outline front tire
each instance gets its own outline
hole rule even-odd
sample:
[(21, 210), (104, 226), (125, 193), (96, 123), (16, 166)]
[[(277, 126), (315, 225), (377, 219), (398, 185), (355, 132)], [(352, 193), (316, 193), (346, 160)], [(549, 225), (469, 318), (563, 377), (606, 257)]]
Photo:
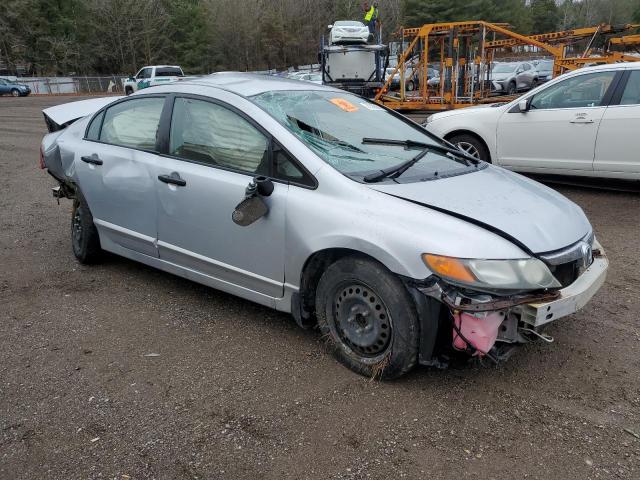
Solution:
[(487, 148), (481, 140), (475, 136), (467, 134), (458, 134), (446, 139), (451, 143), (455, 145), (460, 149), (464, 151), (468, 154), (474, 157), (487, 162), (491, 161), (489, 153)]
[(72, 213), (71, 230), (72, 249), (75, 257), (81, 264), (91, 264), (99, 261), (102, 253), (98, 233), (94, 223), (93, 218), (87, 203), (80, 191), (77, 191), (74, 201)]
[(11, 91), (11, 95), (14, 97), (19, 97), (20, 95), (20, 93), (18, 89), (12, 89)]
[(132, 94), (133, 93), (133, 89), (130, 87), (125, 87), (125, 95), (128, 96)]
[(510, 82), (507, 88), (507, 95), (513, 95), (515, 94), (517, 90), (516, 85), (514, 82)]
[(371, 378), (390, 379), (397, 378), (410, 370), (416, 363), (418, 350), (419, 326), (415, 305), (401, 280), (379, 263), (360, 257), (345, 257), (329, 266), (319, 281), (316, 294), (316, 313), (321, 331), (328, 340), (336, 359), (355, 372)]

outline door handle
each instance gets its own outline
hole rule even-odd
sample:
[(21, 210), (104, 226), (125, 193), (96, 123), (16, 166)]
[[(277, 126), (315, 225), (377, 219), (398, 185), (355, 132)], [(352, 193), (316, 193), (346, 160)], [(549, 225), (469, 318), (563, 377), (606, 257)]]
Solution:
[(590, 124), (595, 122), (593, 120), (582, 117), (579, 117), (575, 119), (570, 121), (570, 123), (577, 124)]
[(99, 165), (103, 165), (103, 161), (95, 154), (91, 155), (93, 156), (81, 156), (81, 160), (86, 163), (90, 164)]
[(169, 175), (159, 175), (158, 178), (161, 181), (168, 184), (172, 184), (178, 186), (186, 186), (186, 182), (184, 179), (180, 178), (179, 174), (177, 172), (173, 172)]

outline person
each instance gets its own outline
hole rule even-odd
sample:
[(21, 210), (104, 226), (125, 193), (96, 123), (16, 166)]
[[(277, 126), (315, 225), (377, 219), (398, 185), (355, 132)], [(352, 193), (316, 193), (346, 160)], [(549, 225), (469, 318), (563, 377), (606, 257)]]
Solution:
[(376, 31), (379, 21), (379, 17), (378, 2), (374, 1), (370, 7), (367, 1), (364, 5), (364, 22), (368, 27), (375, 40), (376, 35)]

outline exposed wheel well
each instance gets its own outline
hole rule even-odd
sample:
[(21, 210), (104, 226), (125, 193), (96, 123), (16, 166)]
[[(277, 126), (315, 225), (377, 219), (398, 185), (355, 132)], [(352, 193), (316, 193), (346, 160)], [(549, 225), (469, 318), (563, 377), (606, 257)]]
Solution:
[(308, 258), (302, 270), (300, 281), (300, 287), (297, 307), (293, 305), (292, 312), (297, 321), (301, 326), (308, 327), (315, 325), (316, 321), (315, 316), (315, 301), (317, 285), (323, 273), (331, 264), (340, 259), (349, 256), (356, 256), (370, 259), (379, 263), (376, 259), (359, 251), (343, 248), (331, 248), (316, 252)]
[(491, 157), (491, 153), (489, 149), (487, 144), (482, 137), (471, 131), (462, 129), (460, 130), (456, 130), (449, 133), (444, 136), (445, 140), (450, 141), (454, 137), (458, 135), (468, 135), (473, 137), (479, 141), (484, 147), (489, 157), (487, 161), (491, 162), (492, 161)]

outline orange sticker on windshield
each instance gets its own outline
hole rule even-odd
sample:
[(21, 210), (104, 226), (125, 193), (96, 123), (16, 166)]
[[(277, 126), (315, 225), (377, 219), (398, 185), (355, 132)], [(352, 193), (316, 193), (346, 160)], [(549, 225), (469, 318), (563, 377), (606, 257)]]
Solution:
[(354, 112), (358, 110), (358, 107), (354, 105), (348, 101), (340, 98), (334, 98), (329, 100), (329, 101), (343, 110), (347, 112)]

